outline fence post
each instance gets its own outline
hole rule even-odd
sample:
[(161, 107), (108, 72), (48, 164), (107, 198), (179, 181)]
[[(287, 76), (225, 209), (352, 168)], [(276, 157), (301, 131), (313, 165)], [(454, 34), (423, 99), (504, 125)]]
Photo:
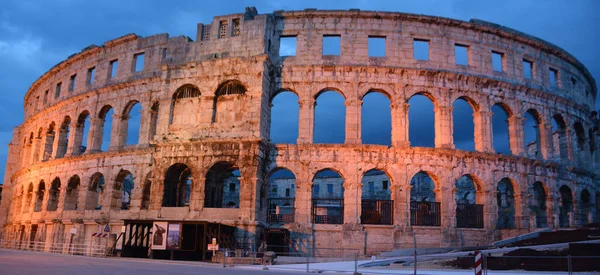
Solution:
[(355, 260), (354, 271), (354, 275), (359, 275), (360, 273), (359, 274), (357, 270), (358, 264), (357, 265), (358, 257), (358, 252), (356, 252), (355, 255)]
[(222, 259), (223, 266), (224, 268), (226, 267), (226, 263), (227, 251), (229, 249), (225, 248), (224, 251)]
[(310, 253), (308, 248), (307, 247), (307, 252), (306, 267), (306, 272), (309, 273), (309, 267)]
[(571, 255), (569, 255), (567, 256), (568, 266), (568, 274), (571, 275), (572, 275), (572, 260)]

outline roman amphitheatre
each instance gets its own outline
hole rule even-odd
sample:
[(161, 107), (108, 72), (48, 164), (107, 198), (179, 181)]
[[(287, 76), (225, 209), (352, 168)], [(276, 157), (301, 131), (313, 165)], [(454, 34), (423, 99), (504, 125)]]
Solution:
[[(196, 38), (159, 34), (146, 37), (130, 34), (87, 48), (51, 68), (32, 84), (24, 97), (25, 122), (16, 126), (11, 143), (0, 207), (1, 240), (41, 244), (41, 250), (68, 250), (70, 245), (98, 243), (121, 250), (123, 256), (207, 260), (213, 255), (206, 247), (214, 239), (224, 249), (256, 248), (263, 242), (276, 251), (305, 251), (323, 249), (354, 249), (364, 254), (412, 247), (415, 238), (421, 247), (458, 247), (482, 245), (545, 228), (557, 229), (574, 228), (600, 222), (600, 157), (598, 137), (600, 124), (594, 105), (598, 90), (590, 72), (573, 56), (557, 46), (518, 31), (481, 20), (461, 21), (447, 18), (391, 12), (306, 10), (259, 14), (253, 7), (243, 13), (213, 17), (213, 21), (198, 25)], [(390, 120), (384, 131), (390, 142), (371, 144), (366, 136), (363, 105), (375, 94), (384, 99), (380, 108)], [(318, 116), (322, 96), (335, 95), (344, 114), (336, 142), (323, 143), (317, 126), (329, 117)], [(419, 96), (432, 104), (432, 140), (426, 147), (411, 138), (418, 125), (408, 119), (418, 106), (410, 101)], [(297, 112), (293, 114), (293, 139), (278, 143), (273, 125), (288, 117), (272, 113), (284, 96)], [(162, 247), (150, 243), (151, 233), (162, 222), (177, 229), (183, 241)], [(472, 148), (465, 150), (456, 141), (457, 128), (472, 123)], [(466, 104), (473, 114), (457, 122), (454, 109), (458, 101)], [(377, 44), (382, 48), (376, 56), (370, 49)], [(508, 150), (497, 150), (503, 142)]]

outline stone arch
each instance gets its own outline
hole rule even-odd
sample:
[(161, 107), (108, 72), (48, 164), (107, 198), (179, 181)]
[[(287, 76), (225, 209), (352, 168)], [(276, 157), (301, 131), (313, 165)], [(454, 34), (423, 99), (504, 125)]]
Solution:
[(152, 176), (152, 172), (151, 172), (146, 176), (142, 189), (142, 196), (140, 209), (145, 210), (149, 209), (151, 201), (151, 196)]
[(334, 92), (338, 93), (346, 102), (347, 97), (346, 95), (341, 89), (329, 86), (327, 86), (318, 90), (318, 91), (313, 97), (313, 98), (315, 101), (323, 94), (327, 92)]
[[(241, 178), (240, 170), (232, 163), (224, 161), (221, 161), (214, 164), (208, 171), (206, 175), (204, 195), (205, 193), (204, 207), (211, 208), (239, 208), (240, 194), (240, 176)], [(233, 205), (228, 203), (233, 201)]]
[(496, 199), (498, 212), (497, 213), (497, 229), (508, 229), (515, 228), (516, 224), (515, 214), (517, 207), (517, 203), (515, 199), (515, 185), (517, 185), (514, 181), (506, 177), (499, 180), (496, 187), (497, 197)]
[(455, 185), (454, 194), (456, 205), (456, 227), (461, 228), (483, 228), (484, 224), (484, 208), (485, 194), (482, 183), (477, 178), (470, 174), (464, 174), (456, 180)]
[(555, 114), (552, 118), (551, 125), (552, 123), (552, 134), (553, 146), (554, 146), (553, 150), (553, 154), (554, 158), (559, 160), (562, 159), (567, 159), (569, 156), (569, 146), (567, 140), (567, 128), (565, 120), (561, 114)]
[(530, 108), (523, 115), (524, 119), (523, 123), (524, 145), (524, 150), (527, 156), (531, 158), (541, 158), (542, 156), (541, 150), (542, 146), (542, 139), (543, 133), (541, 132), (543, 119), (539, 112), (536, 109)]
[(589, 223), (590, 221), (589, 216), (591, 212), (593, 204), (592, 199), (591, 193), (586, 189), (585, 188), (581, 191), (580, 196), (578, 201), (579, 203), (578, 207), (579, 217), (579, 222), (581, 225), (585, 225)]
[(549, 192), (545, 184), (539, 181), (535, 181), (531, 187), (532, 188), (530, 192), (531, 198), (529, 204), (530, 211), (535, 215), (536, 228), (544, 228), (548, 226), (548, 209), (547, 204), (548, 196)]
[(411, 146), (426, 147), (435, 147), (436, 133), (435, 129), (436, 119), (436, 111), (438, 103), (435, 97), (430, 92), (418, 92), (413, 94), (407, 99), (408, 109), (408, 117), (407, 119), (408, 123), (409, 141)]
[(320, 91), (315, 95), (314, 118), (314, 124), (313, 139), (314, 143), (340, 144), (345, 142), (346, 136), (346, 99), (344, 94), (337, 89), (332, 89), (328, 88)]
[(390, 101), (390, 105), (394, 99), (390, 92), (389, 93), (386, 89), (376, 88), (372, 88), (367, 90), (360, 95), (360, 99), (363, 100), (364, 100), (367, 95), (374, 93), (382, 94), (384, 96)]
[(131, 205), (131, 200), (132, 192), (134, 188), (134, 178), (132, 173), (127, 170), (121, 169), (117, 175), (113, 186), (111, 200), (110, 204), (112, 209), (118, 207), (122, 210), (128, 210)]
[(279, 94), (287, 92), (296, 95), (296, 97), (300, 98), (300, 94), (294, 89), (290, 88), (279, 88), (273, 93), (269, 99), (269, 103), (273, 104), (272, 103), (272, 102)]
[(103, 174), (99, 172), (95, 172), (90, 178), (90, 182), (87, 189), (86, 193), (86, 201), (85, 210), (98, 210), (103, 206), (99, 204), (100, 195), (104, 192), (105, 179)]
[(325, 168), (316, 172), (312, 180), (312, 190), (311, 194), (312, 202), (312, 217), (313, 223), (320, 224), (343, 224), (344, 210), (344, 180), (342, 175), (336, 170), (329, 168)]
[(410, 182), (410, 217), (411, 225), (416, 226), (441, 226), (441, 207), (440, 203), (441, 199), (437, 186), (438, 182), (434, 178), (432, 173), (421, 170), (413, 175)]
[(100, 110), (98, 114), (97, 121), (98, 124), (96, 128), (97, 130), (94, 139), (97, 140), (97, 148), (93, 149), (99, 149), (103, 151), (107, 151), (113, 141), (111, 139), (112, 125), (114, 110), (111, 105), (104, 105)]
[(559, 227), (571, 227), (572, 224), (571, 221), (573, 213), (573, 194), (570, 187), (566, 185), (562, 185), (559, 189), (560, 198), (559, 201), (560, 204), (559, 209)]
[(76, 126), (75, 134), (73, 144), (73, 150), (72, 155), (78, 155), (85, 152), (88, 146), (88, 136), (91, 125), (90, 124), (90, 115), (89, 111), (85, 110), (79, 114), (77, 119)]
[(361, 206), (361, 224), (393, 224), (393, 207), (394, 205), (392, 197), (391, 179), (385, 171), (377, 169), (370, 169), (363, 174), (361, 182), (362, 187)]
[(280, 90), (271, 98), (270, 111), (270, 138), (272, 143), (280, 143), (295, 144), (298, 138), (299, 130), (299, 117), (300, 107), (298, 101), (298, 97), (296, 93), (292, 91)]
[(192, 187), (192, 174), (191, 169), (187, 165), (180, 163), (175, 163), (168, 168), (165, 174), (164, 181), (164, 189), (162, 203), (162, 207), (184, 207), (189, 206)]
[(296, 176), (290, 169), (283, 167), (276, 167), (269, 172), (267, 178), (267, 188), (264, 197), (267, 197), (267, 223), (288, 223), (294, 221), (294, 215), (296, 192)]
[(513, 113), (507, 104), (500, 102), (493, 105), (490, 109), (492, 113), (491, 123), (492, 131), (492, 144), (494, 149), (496, 153), (508, 154), (512, 154), (511, 141), (510, 129), (511, 125), (510, 123), (510, 119)]
[(78, 208), (78, 202), (80, 187), (81, 183), (80, 178), (78, 175), (74, 175), (68, 180), (63, 210), (77, 210)]
[(470, 151), (474, 151), (476, 146), (475, 133), (477, 128), (475, 124), (478, 122), (475, 118), (475, 113), (478, 112), (479, 107), (475, 101), (466, 96), (460, 96), (453, 101), (452, 113), (453, 127), (453, 139), (455, 148), (461, 150)]
[(363, 95), (361, 107), (361, 135), (363, 144), (375, 144), (391, 146), (392, 125), (391, 122), (391, 98), (388, 93), (382, 90), (371, 90)]
[[(240, 80), (233, 80), (228, 80), (220, 84), (215, 92), (213, 103), (213, 108), (212, 123), (221, 122), (229, 122), (236, 121), (234, 117), (237, 112), (244, 103), (243, 97), (244, 97), (247, 91), (246, 86), (239, 81)], [(222, 98), (229, 98), (226, 100), (219, 100)]]
[(49, 211), (55, 211), (58, 209), (60, 194), (61, 187), (61, 183), (60, 178), (56, 177), (51, 183), (49, 191), (49, 196), (46, 210)]
[(139, 143), (140, 134), (141, 126), (141, 119), (142, 107), (141, 103), (137, 100), (130, 100), (126, 105), (121, 115), (121, 121), (119, 125), (119, 129), (118, 136), (120, 145), (134, 145)]
[(34, 212), (39, 212), (42, 210), (45, 193), (46, 187), (44, 180), (41, 180), (38, 185), (36, 194), (36, 198), (34, 208)]
[(169, 125), (173, 124), (177, 125), (181, 125), (186, 124), (185, 115), (189, 116), (190, 113), (194, 114), (200, 112), (200, 99), (201, 93), (197, 86), (190, 84), (185, 84), (176, 89), (172, 97), (169, 115)]

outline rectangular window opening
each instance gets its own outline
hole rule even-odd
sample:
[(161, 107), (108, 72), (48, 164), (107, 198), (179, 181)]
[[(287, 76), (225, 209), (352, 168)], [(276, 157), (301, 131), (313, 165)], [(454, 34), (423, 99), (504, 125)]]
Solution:
[(429, 53), (430, 44), (429, 46), (429, 40), (419, 39), (414, 39), (413, 44), (413, 49), (414, 59), (417, 60), (426, 60), (424, 61), (430, 60)]
[(88, 69), (87, 78), (87, 83), (88, 85), (92, 85), (94, 83), (95, 73), (95, 67), (93, 67)]
[(313, 193), (318, 195), (320, 192), (320, 185), (317, 184), (313, 186)]
[(144, 68), (144, 53), (134, 54), (134, 66), (135, 72), (141, 72)]
[(118, 62), (118, 60), (114, 60), (110, 62), (109, 78), (113, 78), (117, 77)]
[(232, 22), (233, 27), (232, 30), (232, 35), (233, 37), (240, 36), (241, 34), (240, 24), (240, 20), (238, 17), (237, 19), (233, 19)]
[(286, 188), (285, 192), (285, 196), (288, 197), (290, 196), (290, 188)]
[(76, 79), (77, 75), (75, 74), (70, 77), (69, 90), (69, 92), (73, 91), (75, 89), (76, 83)]
[(571, 77), (571, 82), (573, 89), (577, 84), (577, 80), (575, 78)]
[(386, 55), (386, 37), (374, 36), (369, 36), (368, 39), (368, 56), (371, 57), (385, 57)]
[(227, 38), (227, 31), (228, 25), (227, 21), (224, 20), (219, 22), (219, 39)]
[(333, 193), (333, 184), (327, 184), (327, 192), (329, 193)]
[(163, 48), (162, 53), (162, 60), (166, 59), (168, 53), (168, 49), (167, 48)]
[(341, 54), (341, 36), (339, 35), (323, 35), (323, 40), (322, 55), (336, 56), (340, 56)]
[(550, 86), (555, 87), (559, 86), (558, 85), (558, 70), (551, 68), (549, 70), (549, 78)]
[(527, 79), (532, 79), (533, 77), (533, 62), (524, 59), (522, 63), (523, 67), (523, 77)]
[(43, 104), (44, 106), (47, 102), (48, 94), (49, 94), (49, 90), (46, 90), (44, 93), (43, 100)]
[(382, 188), (383, 190), (387, 190), (388, 189), (388, 185), (389, 183), (387, 180), (383, 180), (382, 183)]
[(59, 98), (61, 93), (61, 89), (62, 83), (60, 82), (56, 84), (55, 94), (55, 98)]
[(370, 193), (374, 192), (374, 182), (368, 182), (368, 188), (369, 192), (372, 192)]
[(493, 70), (499, 72), (503, 72), (503, 56), (504, 54), (499, 52), (493, 51), (492, 52), (492, 64)]
[(457, 65), (463, 65), (468, 66), (469, 64), (468, 51), (469, 53), (469, 47), (465, 45), (455, 44), (455, 61)]
[(297, 38), (296, 36), (282, 36), (281, 38), (280, 36), (279, 52), (279, 56), (296, 56)]

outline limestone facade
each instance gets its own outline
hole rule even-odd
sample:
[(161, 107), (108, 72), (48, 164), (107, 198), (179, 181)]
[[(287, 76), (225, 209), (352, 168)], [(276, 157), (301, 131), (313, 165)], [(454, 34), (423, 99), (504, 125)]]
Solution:
[[(547, 227), (576, 227), (598, 220), (600, 194), (598, 138), (598, 119), (595, 109), (596, 85), (588, 70), (569, 53), (537, 38), (488, 22), (473, 20), (466, 22), (445, 18), (399, 13), (362, 11), (279, 11), (262, 15), (249, 7), (245, 13), (214, 17), (213, 23), (197, 25), (197, 40), (160, 34), (144, 38), (131, 34), (87, 48), (56, 65), (34, 82), (25, 96), (25, 121), (15, 128), (8, 159), (0, 209), (3, 239), (36, 240), (50, 245), (66, 241), (71, 228), (78, 228), (74, 242), (87, 243), (102, 224), (109, 224), (113, 233), (118, 233), (124, 220), (192, 220), (216, 222), (237, 227), (238, 243), (256, 243), (265, 228), (288, 228), (293, 245), (332, 248), (389, 250), (395, 247), (411, 247), (415, 233), (420, 247), (434, 247), (484, 244), (537, 229), (541, 211)], [(343, 190), (343, 224), (313, 224), (311, 217), (311, 195), (314, 175), (325, 168), (338, 172)], [(323, 90), (335, 90), (344, 96), (346, 111), (345, 142), (341, 144), (313, 144), (315, 100)], [(393, 222), (389, 225), (368, 225), (361, 223), (362, 177), (372, 169), (382, 170), (389, 179), (390, 198), (393, 202)], [(391, 100), (392, 146), (361, 144), (361, 101), (369, 91), (381, 92)], [(292, 91), (299, 97), (299, 132), (296, 144), (274, 144), (270, 142), (271, 100), (281, 91)], [(289, 169), (294, 175), (294, 221), (283, 225), (267, 223), (268, 177), (279, 168)], [(411, 179), (420, 171), (432, 178), (435, 201), (440, 203), (441, 226), (412, 226), (410, 221)], [(435, 148), (424, 148), (409, 145), (408, 99), (417, 94), (428, 96), (435, 105)], [(477, 204), (483, 205), (484, 228), (460, 228), (456, 227), (457, 180), (468, 174), (474, 183)], [(475, 152), (455, 150), (453, 136), (452, 103), (464, 97), (474, 109)], [(223, 189), (211, 175), (216, 171), (239, 171), (237, 208), (213, 208), (213, 195)], [(499, 103), (508, 113), (511, 156), (494, 153), (490, 108)], [(187, 202), (174, 207), (163, 204), (169, 169), (176, 164), (191, 183)], [(539, 131), (538, 153), (524, 142), (523, 117), (527, 112), (537, 115)], [(130, 108), (138, 102), (142, 108), (138, 143), (126, 145)], [(341, 47), (339, 56), (322, 56), (322, 37), (329, 35), (340, 36)], [(385, 57), (368, 57), (368, 37), (385, 37)], [(514, 225), (497, 229), (500, 208), (513, 201)], [(134, 184), (127, 209), (119, 205), (123, 179), (131, 173)], [(281, 37), (296, 37), (296, 56), (278, 56)], [(414, 39), (429, 41), (429, 60), (414, 60), (413, 48)], [(101, 151), (106, 114), (113, 111), (109, 149)], [(468, 65), (456, 65), (454, 45), (468, 46)], [(492, 52), (501, 54), (503, 71), (493, 71)], [(533, 63), (532, 78), (523, 77), (523, 59)], [(513, 189), (497, 188), (504, 179)], [(552, 120), (557, 119), (560, 129), (553, 133)], [(143, 58), (143, 69), (137, 71), (139, 59)], [(544, 196), (534, 196), (541, 186)], [(86, 148), (81, 147), (87, 130)], [(91, 127), (84, 129), (86, 118)]]

